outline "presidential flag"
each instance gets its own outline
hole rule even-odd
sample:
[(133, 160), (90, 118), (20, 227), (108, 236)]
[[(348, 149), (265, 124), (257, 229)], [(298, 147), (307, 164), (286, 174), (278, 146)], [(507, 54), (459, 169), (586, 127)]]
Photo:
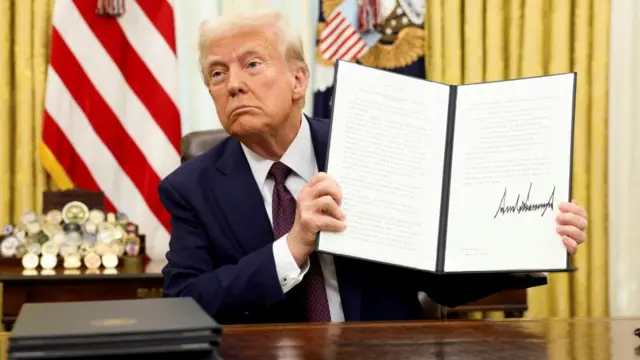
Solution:
[(336, 59), (352, 61), (365, 65), (420, 78), (426, 78), (424, 50), (425, 34), (424, 27), (426, 3), (424, 0), (320, 0), (320, 5), (313, 88), (314, 92), (313, 113), (314, 117), (330, 118), (331, 98), (333, 92), (334, 68)]
[(179, 148), (181, 132), (178, 102), (177, 64), (173, 6), (170, 0), (56, 0), (52, 22), (50, 62), (47, 75), (42, 139), (40, 153), (44, 166), (60, 188), (79, 188), (89, 190), (100, 190), (105, 193), (107, 211), (122, 212), (139, 225), (139, 231), (145, 234), (147, 254), (153, 259), (162, 259), (167, 249), (170, 229), (169, 216), (160, 203), (157, 191), (159, 181), (178, 166), (180, 161)]
[[(346, 0), (332, 12), (326, 20), (325, 28), (321, 31), (318, 47), (321, 56), (324, 60), (334, 62), (339, 59), (343, 60), (352, 61), (359, 59), (380, 39), (380, 35), (374, 31), (362, 31), (362, 26), (368, 17), (359, 13), (359, 6), (356, 0)], [(371, 6), (367, 8), (375, 8)]]

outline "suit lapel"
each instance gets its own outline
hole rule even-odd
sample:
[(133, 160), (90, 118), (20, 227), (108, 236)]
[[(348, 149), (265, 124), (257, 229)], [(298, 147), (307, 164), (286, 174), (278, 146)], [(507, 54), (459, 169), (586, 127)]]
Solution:
[[(353, 260), (338, 256), (334, 256), (334, 261), (340, 294), (345, 318), (348, 321), (357, 321), (361, 320), (362, 303), (362, 295), (361, 282), (358, 278), (355, 271), (349, 270), (358, 265)], [(329, 137), (330, 125), (328, 121), (310, 119), (309, 121), (313, 145), (319, 172), (326, 172), (326, 162), (329, 145)]]
[(308, 120), (314, 151), (317, 163), (318, 170), (322, 172), (326, 171), (326, 162), (328, 146), (329, 134), (329, 128), (328, 123), (318, 120), (312, 118)]
[(237, 237), (239, 245), (245, 253), (250, 253), (273, 242), (273, 232), (260, 191), (256, 183), (240, 144), (237, 140), (233, 139), (225, 152), (215, 166), (212, 188), (222, 210), (225, 215), (230, 227)]

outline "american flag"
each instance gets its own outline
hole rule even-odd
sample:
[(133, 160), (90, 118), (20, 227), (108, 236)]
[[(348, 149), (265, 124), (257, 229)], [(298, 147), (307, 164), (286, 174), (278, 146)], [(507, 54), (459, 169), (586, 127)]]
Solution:
[(378, 33), (372, 33), (364, 34), (359, 31), (361, 24), (365, 19), (362, 18), (359, 6), (356, 0), (345, 0), (326, 20), (326, 26), (322, 32), (318, 46), (322, 57), (327, 60), (332, 61), (341, 60), (352, 61), (356, 60), (366, 53), (370, 48), (376, 44), (380, 37)]
[(117, 17), (100, 15), (97, 10), (104, 0), (56, 0), (52, 23), (50, 62), (47, 78), (42, 140), (40, 151), (42, 162), (60, 188), (76, 188), (104, 191), (107, 211), (122, 211), (133, 221), (139, 224), (140, 232), (146, 234), (147, 254), (153, 259), (163, 258), (167, 248), (170, 228), (169, 217), (159, 201), (157, 187), (160, 180), (179, 165), (179, 147), (181, 132), (178, 105), (178, 83), (173, 6), (170, 0), (125, 0), (122, 15)]

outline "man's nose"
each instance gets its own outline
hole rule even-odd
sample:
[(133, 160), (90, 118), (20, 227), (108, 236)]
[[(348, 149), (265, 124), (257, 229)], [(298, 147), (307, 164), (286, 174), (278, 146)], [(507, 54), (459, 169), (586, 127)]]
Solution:
[(228, 80), (227, 84), (229, 93), (232, 97), (240, 94), (246, 94), (247, 90), (246, 84), (243, 76), (241, 72), (237, 70), (230, 70), (228, 76)]

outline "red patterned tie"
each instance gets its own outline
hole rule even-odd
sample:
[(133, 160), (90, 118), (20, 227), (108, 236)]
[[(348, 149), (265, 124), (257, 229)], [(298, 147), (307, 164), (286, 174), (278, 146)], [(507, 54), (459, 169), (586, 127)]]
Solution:
[[(272, 214), (273, 220), (274, 238), (278, 239), (288, 233), (293, 225), (295, 219), (296, 201), (294, 197), (286, 187), (285, 182), (292, 170), (283, 163), (277, 162), (272, 165), (268, 175), (275, 181), (272, 198)], [(323, 276), (317, 254), (315, 252), (309, 257), (310, 263), (310, 268), (303, 281), (300, 285), (307, 287), (307, 320), (311, 322), (330, 322), (330, 314)]]

